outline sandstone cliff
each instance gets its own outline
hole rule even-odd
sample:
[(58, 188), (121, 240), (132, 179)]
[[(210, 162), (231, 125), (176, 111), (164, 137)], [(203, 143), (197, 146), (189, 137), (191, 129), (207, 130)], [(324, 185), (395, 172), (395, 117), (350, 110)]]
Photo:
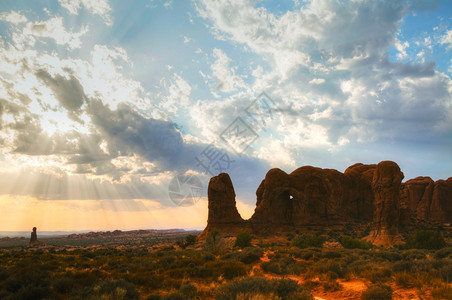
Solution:
[(401, 183), (404, 176), (396, 162), (385, 161), (375, 165), (355, 164), (346, 169), (344, 173), (331, 169), (323, 169), (310, 166), (301, 167), (289, 174), (279, 169), (270, 169), (256, 191), (257, 198), (255, 212), (249, 220), (243, 220), (236, 209), (235, 192), (229, 175), (224, 173), (210, 179), (208, 190), (209, 211), (208, 224), (200, 238), (204, 237), (212, 230), (232, 234), (241, 231), (251, 231), (258, 234), (284, 232), (312, 228), (341, 228), (348, 226), (371, 227), (371, 232), (368, 239), (377, 244), (388, 245), (400, 241), (399, 227), (434, 226), (452, 222), (452, 178), (435, 182), (427, 177), (420, 177)]

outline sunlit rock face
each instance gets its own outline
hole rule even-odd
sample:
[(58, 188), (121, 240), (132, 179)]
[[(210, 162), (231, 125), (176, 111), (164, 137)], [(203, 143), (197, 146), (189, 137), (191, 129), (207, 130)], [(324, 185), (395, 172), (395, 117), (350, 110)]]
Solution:
[(355, 164), (346, 169), (344, 173), (331, 169), (323, 169), (310, 166), (301, 167), (289, 174), (277, 168), (269, 170), (256, 192), (257, 198), (255, 212), (249, 220), (243, 220), (236, 209), (235, 192), (229, 175), (224, 173), (214, 177), (210, 180), (208, 191), (209, 213), (207, 226), (200, 238), (206, 237), (208, 233), (215, 230), (227, 234), (233, 234), (240, 231), (248, 231), (257, 234), (273, 234), (283, 232), (305, 231), (311, 229), (338, 229), (347, 227), (358, 228), (371, 228), (367, 239), (378, 245), (389, 246), (402, 241), (399, 231), (400, 227), (434, 226), (452, 222), (452, 177), (447, 180), (440, 180), (434, 183), (429, 177), (421, 177), (402, 183), (404, 176), (398, 165), (391, 161), (384, 161), (376, 165)]

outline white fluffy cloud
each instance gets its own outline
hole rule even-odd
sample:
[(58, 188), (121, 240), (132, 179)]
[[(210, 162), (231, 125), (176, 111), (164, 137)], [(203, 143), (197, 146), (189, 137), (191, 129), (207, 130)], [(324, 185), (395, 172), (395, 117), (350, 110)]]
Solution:
[(15, 24), (17, 24), (27, 22), (27, 18), (19, 13), (15, 11), (11, 11), (11, 12), (6, 13), (1, 13), (0, 16), (0, 20)]
[(449, 49), (452, 48), (452, 30), (448, 30), (445, 35), (444, 34), (441, 38), (441, 43), (444, 44), (448, 44), (448, 47)]
[(215, 62), (211, 65), (212, 75), (216, 81), (216, 89), (222, 92), (232, 92), (239, 88), (244, 88), (245, 86), (243, 79), (236, 75), (236, 68), (230, 66), (231, 60), (221, 49), (214, 48), (213, 52), (213, 56), (216, 58)]
[(111, 8), (108, 0), (58, 0), (61, 6), (66, 9), (72, 14), (78, 14), (79, 9), (82, 7), (88, 11), (93, 14), (97, 14), (103, 18), (107, 25), (112, 25), (112, 20), (110, 14)]
[[(208, 21), (208, 26), (215, 37), (246, 47), (267, 61), (271, 67), (264, 72), (258, 68), (252, 73), (256, 80), (251, 89), (260, 91), (264, 89), (278, 99), (283, 110), (283, 122), (275, 133), (286, 138), (284, 145), (297, 145), (302, 148), (331, 149), (348, 145), (352, 142), (364, 143), (369, 142), (400, 141), (404, 143), (420, 143), (434, 139), (438, 142), (447, 144), (447, 134), (452, 131), (451, 81), (448, 76), (435, 71), (433, 62), (420, 59), (416, 62), (399, 63), (389, 61), (388, 50), (391, 45), (397, 49), (399, 59), (407, 58), (408, 42), (401, 42), (397, 39), (404, 16), (410, 12), (409, 3), (404, 1), (390, 2), (360, 1), (341, 2), (326, 0), (310, 1), (298, 9), (275, 15), (263, 7), (256, 7), (254, 1), (226, 1), (202, 0), (197, 2), (197, 8), (201, 17)], [(274, 146), (275, 156), (286, 155), (287, 149), (278, 151)], [(442, 43), (449, 43), (449, 31), (442, 39)], [(268, 147), (263, 147), (260, 156), (264, 157), (268, 152)], [(293, 149), (292, 158), (300, 151)], [(228, 108), (224, 108), (224, 114), (228, 114)]]

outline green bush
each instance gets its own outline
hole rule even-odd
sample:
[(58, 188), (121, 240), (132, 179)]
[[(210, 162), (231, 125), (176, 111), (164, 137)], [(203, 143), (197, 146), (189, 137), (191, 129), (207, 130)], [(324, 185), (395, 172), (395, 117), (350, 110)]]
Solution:
[(246, 266), (246, 265), (241, 262), (237, 261), (232, 261), (223, 265), (222, 269), (221, 270), (221, 275), (226, 279), (231, 279), (233, 278), (247, 275), (248, 270)]
[(318, 235), (311, 235), (306, 233), (302, 233), (293, 238), (291, 242), (292, 245), (297, 247), (300, 248), (317, 247), (321, 247), (325, 241), (325, 237)]
[(196, 296), (197, 292), (197, 288), (192, 284), (188, 283), (189, 284), (185, 284), (180, 287), (179, 292), (184, 295), (190, 298), (194, 298)]
[(377, 268), (365, 272), (364, 271), (362, 275), (369, 280), (374, 283), (380, 282), (384, 282), (390, 279), (392, 275), (392, 273), (391, 269), (387, 268)]
[(242, 279), (234, 280), (221, 286), (218, 291), (216, 298), (218, 300), (234, 300), (239, 298), (242, 299), (287, 299), (310, 300), (314, 298), (307, 292), (299, 285), (294, 281), (289, 279), (269, 280), (262, 277), (248, 277)]
[(282, 257), (273, 257), (270, 261), (261, 263), (261, 266), (264, 271), (264, 272), (276, 274), (281, 275), (287, 275), (292, 273), (295, 262), (293, 259), (286, 257), (280, 258)]
[(354, 238), (350, 236), (344, 236), (340, 238), (340, 243), (344, 248), (349, 249), (369, 249), (373, 247), (372, 243), (367, 241)]
[(90, 294), (95, 297), (102, 299), (128, 299), (132, 300), (136, 299), (140, 299), (140, 296), (134, 285), (127, 281), (120, 279), (122, 280), (103, 281), (98, 284), (94, 285)]
[(195, 244), (197, 236), (195, 235), (188, 235), (187, 237), (186, 235), (185, 241), (185, 245), (188, 246)]
[(259, 261), (263, 254), (263, 252), (261, 248), (257, 247), (251, 247), (253, 248), (249, 248), (242, 252), (239, 258), (241, 262), (245, 263), (246, 264), (251, 264), (256, 262)]
[(442, 259), (447, 257), (451, 255), (452, 253), (452, 247), (446, 247), (448, 248), (443, 248), (436, 251), (434, 255), (434, 258), (438, 259)]
[(401, 247), (408, 249), (439, 249), (443, 248), (447, 246), (447, 244), (444, 239), (440, 232), (431, 230), (419, 230), (409, 237), (405, 245)]
[(63, 277), (64, 278), (59, 278), (54, 281), (53, 284), (53, 289), (57, 292), (61, 294), (65, 294), (70, 292), (71, 291), (73, 287), (75, 282), (71, 278)]
[(252, 239), (250, 234), (245, 232), (240, 232), (242, 233), (238, 233), (236, 237), (235, 246), (240, 248), (243, 249), (243, 248), (251, 246), (251, 241)]
[(413, 287), (415, 281), (412, 274), (411, 274), (404, 272), (402, 273), (397, 273), (395, 276), (395, 281), (397, 285), (403, 288), (409, 288)]
[(389, 285), (377, 284), (379, 285), (374, 285), (369, 287), (367, 290), (362, 293), (361, 299), (364, 300), (391, 300), (392, 298), (392, 289)]
[[(423, 259), (426, 257), (426, 253), (422, 250), (416, 249), (410, 249), (402, 252), (402, 258), (406, 260), (410, 261), (418, 259)], [(447, 247), (446, 249), (448, 249)], [(439, 251), (441, 251), (440, 249)]]

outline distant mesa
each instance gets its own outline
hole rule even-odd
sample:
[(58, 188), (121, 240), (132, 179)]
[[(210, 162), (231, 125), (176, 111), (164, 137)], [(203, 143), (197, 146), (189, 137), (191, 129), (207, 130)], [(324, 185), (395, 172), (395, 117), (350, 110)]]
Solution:
[(33, 232), (32, 230), (29, 244), (29, 247), (33, 247), (42, 246), (46, 244), (42, 242), (37, 239), (37, 228), (35, 227), (33, 227)]
[(368, 232), (366, 239), (377, 245), (390, 246), (403, 241), (399, 232), (402, 228), (408, 230), (420, 227), (436, 227), (452, 222), (452, 179), (434, 181), (428, 177), (419, 177), (402, 183), (404, 175), (397, 164), (391, 161), (383, 161), (378, 164), (365, 165), (360, 163), (352, 165), (342, 173), (333, 169), (324, 169), (305, 165), (289, 174), (277, 168), (269, 170), (256, 192), (256, 207), (253, 216), (247, 220), (242, 219), (236, 207), (235, 192), (232, 182), (228, 174), (222, 173), (210, 179), (208, 190), (208, 205), (209, 209), (207, 225), (199, 239), (206, 238), (210, 232), (217, 231), (225, 235), (235, 234), (241, 231), (245, 231), (259, 235), (275, 234), (283, 232), (318, 230), (326, 231), (343, 229), (351, 227), (362, 233)]

